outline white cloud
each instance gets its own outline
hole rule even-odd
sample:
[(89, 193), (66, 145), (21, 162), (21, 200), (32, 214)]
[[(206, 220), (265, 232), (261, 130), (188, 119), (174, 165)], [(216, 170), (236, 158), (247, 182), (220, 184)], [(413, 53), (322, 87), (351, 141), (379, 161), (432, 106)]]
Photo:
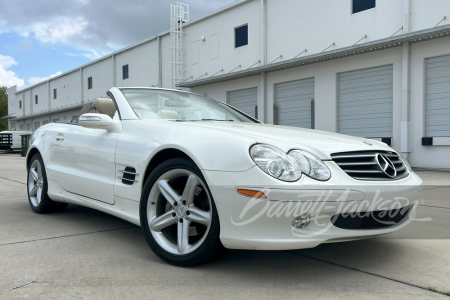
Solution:
[(62, 74), (63, 73), (59, 71), (47, 77), (29, 77), (28, 79), (28, 83), (31, 85), (33, 85), (46, 80), (48, 79)]
[(84, 57), (92, 61), (97, 59), (108, 54), (108, 52), (100, 51), (100, 53), (97, 51), (93, 49), (91, 49), (80, 53), (64, 52), (63, 54), (70, 57)]
[(14, 65), (16, 65), (18, 64), (13, 57), (9, 56), (4, 56), (0, 54), (0, 65), (2, 65), (5, 69), (9, 68)]
[(14, 65), (18, 64), (13, 57), (9, 56), (4, 56), (0, 54), (0, 86), (6, 86), (8, 87), (16, 85), (19, 87), (24, 86), (24, 80), (17, 77), (15, 73), (13, 71), (7, 70), (9, 68)]
[(57, 17), (49, 21), (41, 22), (37, 22), (28, 27), (22, 28), (18, 30), (21, 35), (25, 37), (29, 37), (32, 32), (36, 39), (43, 43), (50, 43), (54, 44), (60, 42), (67, 44), (71, 43), (71, 38), (75, 36), (79, 37), (87, 26), (88, 22), (81, 17), (72, 18), (70, 17)]
[(91, 49), (90, 52), (85, 53), (84, 56), (85, 57), (91, 60), (94, 60), (99, 58), (103, 55), (100, 55), (96, 50), (92, 49)]
[(67, 56), (74, 57), (80, 57), (81, 55), (73, 53), (67, 52), (62, 53)]
[(6, 20), (4, 20), (0, 19), (0, 34), (4, 33), (6, 31), (2, 28), (5, 28), (7, 24)]
[[(169, 29), (170, 23), (170, 0), (138, 0), (132, 1), (114, 0), (76, 0), (70, 1), (46, 0), (44, 6), (41, 1), (19, 0), (10, 1), (0, 0), (0, 32), (14, 32), (43, 43), (60, 44), (68, 45), (81, 52), (79, 56), (95, 59), (100, 55), (106, 54), (125, 46), (138, 42), (156, 34)], [(183, 0), (190, 5), (191, 19), (195, 18), (236, 0)]]

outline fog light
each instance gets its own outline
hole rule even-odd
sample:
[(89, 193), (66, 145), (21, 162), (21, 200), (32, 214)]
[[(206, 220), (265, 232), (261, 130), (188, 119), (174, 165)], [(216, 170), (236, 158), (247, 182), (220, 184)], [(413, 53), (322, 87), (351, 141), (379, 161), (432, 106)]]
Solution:
[(303, 228), (309, 225), (310, 221), (310, 215), (308, 214), (303, 214), (293, 219), (292, 224), (293, 227), (296, 228)]

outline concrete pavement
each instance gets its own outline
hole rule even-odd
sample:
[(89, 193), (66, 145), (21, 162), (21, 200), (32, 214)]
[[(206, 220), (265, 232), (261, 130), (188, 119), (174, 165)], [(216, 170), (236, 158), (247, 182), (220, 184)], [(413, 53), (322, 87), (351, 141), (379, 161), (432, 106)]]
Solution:
[[(397, 299), (449, 299), (445, 296), (427, 290), (430, 286), (442, 291), (450, 291), (450, 187), (446, 183), (450, 176), (448, 172), (419, 172), (419, 176), (425, 177), (427, 184), (418, 214), (421, 217), (432, 217), (432, 222), (414, 222), (402, 231), (380, 238), (351, 242), (322, 245), (313, 249), (290, 251), (231, 251), (223, 258), (213, 263), (193, 268), (181, 268), (168, 265), (155, 256), (146, 244), (139, 227), (116, 218), (84, 207), (69, 205), (67, 212), (44, 215), (34, 214), (29, 207), (25, 187), (26, 179), (24, 159), (17, 155), (0, 155), (0, 299), (162, 299), (179, 297), (185, 299), (220, 299), (243, 298), (248, 299), (321, 298), (376, 299), (380, 298)], [(17, 289), (12, 288), (32, 281), (52, 281), (41, 283), (33, 283)]]

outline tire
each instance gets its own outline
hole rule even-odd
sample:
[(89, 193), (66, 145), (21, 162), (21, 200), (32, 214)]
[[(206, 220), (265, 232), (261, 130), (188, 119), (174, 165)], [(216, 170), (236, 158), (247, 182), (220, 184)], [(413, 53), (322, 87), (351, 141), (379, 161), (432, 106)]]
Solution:
[(45, 167), (41, 155), (37, 152), (31, 159), (28, 166), (27, 187), (27, 191), (29, 203), (32, 210), (36, 213), (40, 214), (54, 212), (62, 212), (67, 208), (68, 204), (64, 203), (55, 202), (50, 199), (47, 193), (48, 191), (48, 184)]
[(220, 227), (218, 213), (212, 195), (200, 170), (192, 161), (182, 158), (174, 158), (166, 161), (157, 166), (146, 180), (140, 203), (140, 213), (141, 227), (148, 245), (158, 257), (171, 264), (185, 267), (199, 265), (214, 260), (223, 254), (225, 249), (219, 239)]

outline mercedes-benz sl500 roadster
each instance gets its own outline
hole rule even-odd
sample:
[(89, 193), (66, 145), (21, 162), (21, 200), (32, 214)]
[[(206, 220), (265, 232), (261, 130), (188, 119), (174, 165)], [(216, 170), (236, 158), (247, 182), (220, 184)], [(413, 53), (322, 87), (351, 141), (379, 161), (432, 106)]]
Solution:
[(30, 206), (35, 213), (62, 211), (70, 204), (83, 205), (118, 217), (140, 226), (148, 244), (157, 256), (172, 264), (186, 266), (207, 262), (219, 256), (227, 249), (279, 250), (310, 248), (322, 243), (337, 242), (366, 238), (394, 232), (408, 225), (414, 218), (416, 213), (414, 201), (419, 197), (422, 181), (411, 169), (406, 159), (386, 144), (378, 141), (315, 130), (265, 124), (222, 102), (191, 93), (175, 90), (152, 88), (111, 88), (106, 98), (98, 98), (82, 107), (77, 122), (53, 123), (41, 127), (31, 135), (27, 159), (27, 188)]

